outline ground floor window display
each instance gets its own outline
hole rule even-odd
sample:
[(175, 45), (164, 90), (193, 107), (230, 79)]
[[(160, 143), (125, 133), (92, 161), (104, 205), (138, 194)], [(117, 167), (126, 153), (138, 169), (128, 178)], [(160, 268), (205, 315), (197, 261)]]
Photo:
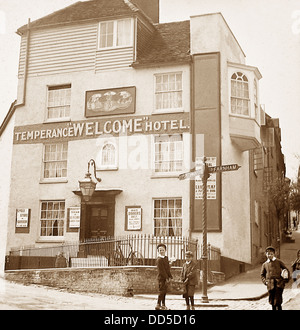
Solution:
[(167, 198), (165, 199), (154, 199), (154, 236), (182, 236), (182, 198)]

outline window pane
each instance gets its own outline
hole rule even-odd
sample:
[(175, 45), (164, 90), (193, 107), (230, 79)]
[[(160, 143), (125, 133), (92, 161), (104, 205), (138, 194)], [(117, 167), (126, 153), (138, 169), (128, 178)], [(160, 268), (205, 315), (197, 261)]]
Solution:
[(241, 72), (237, 72), (232, 75), (231, 80), (231, 112), (235, 114), (238, 114), (248, 116), (250, 115), (249, 106), (249, 91), (248, 80), (246, 76), (242, 73)]
[(44, 178), (58, 178), (67, 177), (67, 143), (61, 143), (63, 144), (58, 144), (46, 145), (44, 149)]
[(65, 201), (51, 201), (47, 202), (41, 202), (41, 213), (40, 217), (41, 221), (41, 229), (40, 236), (63, 236), (64, 223), (65, 209)]
[(173, 135), (169, 136), (155, 136), (155, 172), (168, 172), (181, 171), (183, 166), (183, 146), (182, 135)]
[(121, 20), (117, 21), (117, 46), (123, 46), (130, 45), (131, 35), (131, 20), (129, 19), (125, 19), (127, 20)]
[(182, 73), (169, 73), (171, 74), (156, 75), (156, 109), (174, 109), (182, 107)]
[(181, 199), (175, 199), (169, 198), (171, 199), (158, 199), (154, 200), (154, 235), (159, 236), (182, 236), (182, 203)]
[(68, 117), (70, 114), (71, 92), (71, 86), (67, 85), (63, 85), (65, 86), (49, 87), (48, 90), (48, 102), (47, 107), (48, 109), (47, 114), (47, 118), (49, 119), (60, 118)]

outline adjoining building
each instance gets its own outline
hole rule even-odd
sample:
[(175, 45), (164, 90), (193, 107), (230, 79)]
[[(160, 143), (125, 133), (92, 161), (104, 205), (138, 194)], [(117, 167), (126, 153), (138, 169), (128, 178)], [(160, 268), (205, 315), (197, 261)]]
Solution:
[[(67, 242), (137, 233), (159, 236), (184, 236), (201, 240), (202, 232), (202, 199), (200, 180), (178, 180), (179, 174), (194, 170), (203, 156), (214, 166), (235, 163), (242, 167), (237, 171), (212, 174), (208, 183), (208, 242), (221, 249), (225, 268), (234, 266), (241, 269), (260, 260), (260, 253), (267, 244), (276, 243), (275, 230), (270, 227), (264, 185), (271, 170), (274, 177), (285, 171), (279, 135), (274, 133), (279, 126), (269, 128), (264, 110), (260, 103), (259, 82), (262, 76), (258, 68), (245, 64), (245, 54), (221, 13), (193, 16), (189, 20), (159, 24), (159, 0), (94, 0), (77, 3), (19, 28), (17, 32), (21, 38), (17, 103), (26, 97), (26, 101), (15, 113), (7, 251), (24, 246), (45, 246)], [(83, 180), (90, 159), (96, 160), (96, 176), (102, 178), (89, 202), (83, 200), (78, 181)], [(277, 143), (270, 143), (270, 137), (275, 136)]]
[(6, 232), (8, 217), (7, 218), (8, 212), (9, 196), (11, 173), (11, 166), (12, 150), (13, 140), (14, 120), (14, 116), (16, 100), (11, 105), (9, 110), (3, 120), (0, 126), (0, 153), (1, 157), (0, 168), (1, 177), (0, 190), (0, 228), (1, 226), (0, 235), (0, 277), (2, 277), (4, 273), (5, 263), (6, 248), (7, 236), (7, 230)]

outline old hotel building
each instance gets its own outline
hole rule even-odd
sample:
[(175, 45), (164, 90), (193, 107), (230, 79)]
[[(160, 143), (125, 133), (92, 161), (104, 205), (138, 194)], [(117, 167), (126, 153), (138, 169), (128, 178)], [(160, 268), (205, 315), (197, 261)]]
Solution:
[[(208, 183), (208, 242), (221, 249), (222, 257), (240, 264), (252, 264), (259, 261), (261, 251), (267, 244), (276, 243), (279, 230), (270, 217), (265, 187), (267, 181), (286, 171), (280, 145), (280, 129), (277, 121), (266, 115), (260, 103), (259, 82), (262, 76), (258, 68), (245, 64), (245, 54), (221, 13), (193, 16), (188, 21), (159, 24), (159, 0), (92, 0), (77, 3), (19, 28), (17, 32), (21, 38), (18, 91), (14, 130), (8, 226), (7, 253), (13, 248), (28, 246), (38, 247), (106, 236), (116, 236), (138, 233), (159, 236), (185, 236), (202, 240), (202, 198), (199, 180), (178, 180), (179, 174), (193, 170), (204, 154), (212, 165), (237, 164), (242, 167), (237, 171), (218, 173), (211, 176)], [(95, 182), (91, 159), (96, 160), (96, 177), (101, 178), (91, 199), (84, 202), (78, 182), (83, 180), (89, 164), (92, 177)]]

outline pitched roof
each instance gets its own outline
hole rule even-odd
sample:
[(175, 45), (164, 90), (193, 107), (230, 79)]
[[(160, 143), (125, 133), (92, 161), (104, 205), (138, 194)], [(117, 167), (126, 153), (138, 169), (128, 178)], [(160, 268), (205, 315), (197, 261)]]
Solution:
[[(101, 18), (108, 17), (127, 15), (131, 15), (137, 12), (143, 13), (139, 8), (128, 0), (89, 0), (91, 1), (77, 2), (74, 4), (60, 10), (54, 12), (46, 16), (41, 18), (34, 21), (30, 24), (31, 28), (39, 27), (43, 27), (51, 25), (55, 25), (64, 23), (68, 23)], [(21, 32), (27, 28), (27, 24), (18, 29), (18, 32)]]
[[(154, 27), (154, 32), (151, 39), (148, 43), (148, 47), (143, 52), (139, 51), (137, 55), (137, 60), (133, 66), (172, 62), (186, 62), (190, 60), (190, 22), (186, 21), (158, 24), (153, 24), (146, 14), (135, 4), (135, 0), (91, 0), (89, 1), (79, 2), (34, 21), (30, 23), (30, 28), (34, 28), (54, 26), (59, 24), (72, 23), (88, 20), (111, 17), (126, 16), (131, 16), (134, 14), (139, 13), (145, 17)], [(16, 32), (21, 33), (27, 29), (27, 25), (24, 25)]]
[(179, 21), (181, 22), (176, 22), (160, 24), (155, 25), (156, 30), (153, 34), (152, 39), (149, 41), (148, 46), (142, 53), (140, 51), (137, 55), (137, 59), (133, 66), (146, 65), (156, 64), (160, 63), (162, 64), (172, 62), (186, 62), (190, 61), (190, 21)]
[(17, 100), (15, 100), (11, 105), (9, 110), (1, 125), (0, 126), (0, 137), (1, 137), (4, 131), (15, 111), (16, 107), (15, 105), (16, 105)]

